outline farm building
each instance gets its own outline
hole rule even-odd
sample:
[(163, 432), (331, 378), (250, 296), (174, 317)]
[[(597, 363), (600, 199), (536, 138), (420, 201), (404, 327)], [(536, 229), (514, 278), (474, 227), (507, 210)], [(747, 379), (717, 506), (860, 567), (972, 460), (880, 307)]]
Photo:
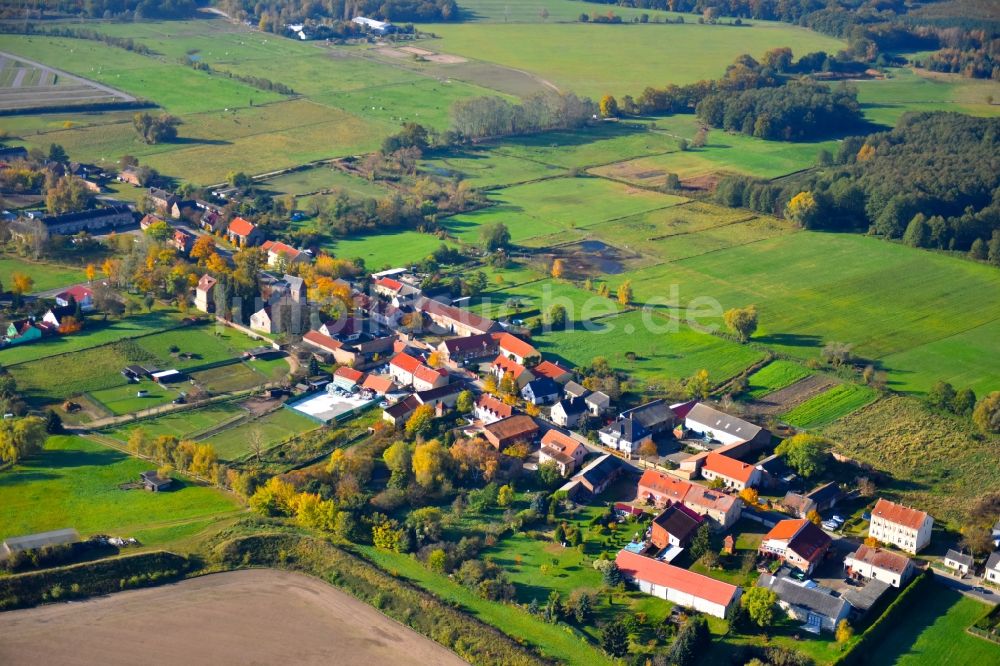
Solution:
[(484, 429), (484, 436), (488, 442), (501, 451), (514, 444), (522, 441), (529, 444), (533, 443), (539, 428), (534, 419), (529, 416), (521, 414), (509, 417), (488, 425)]
[(605, 454), (587, 465), (573, 476), (571, 480), (558, 489), (566, 492), (570, 499), (584, 500), (595, 497), (605, 491), (608, 486), (626, 471), (624, 463), (610, 454)]
[(756, 585), (773, 590), (778, 597), (778, 603), (790, 617), (805, 623), (804, 629), (817, 634), (822, 630), (833, 631), (841, 620), (846, 619), (852, 609), (851, 604), (841, 597), (833, 595), (830, 590), (815, 585), (811, 586), (780, 575), (763, 574)]
[(131, 210), (125, 205), (111, 205), (104, 208), (47, 216), (40, 218), (42, 223), (50, 234), (71, 235), (83, 231), (98, 231), (118, 229), (135, 223), (135, 219)]
[(80, 538), (78, 532), (71, 528), (62, 529), (22, 536), (6, 538), (0, 545), (0, 555), (7, 557), (15, 553), (39, 549), (44, 547), (69, 544), (79, 542)]
[(352, 23), (365, 27), (372, 33), (380, 36), (393, 33), (397, 29), (391, 23), (360, 16), (352, 18)]
[(810, 521), (805, 519), (791, 519), (780, 521), (765, 535), (759, 549), (762, 554), (773, 557), (808, 574), (812, 571), (822, 559), (832, 543), (831, 537)]
[(670, 564), (649, 558), (623, 549), (618, 554), (615, 561), (625, 578), (636, 584), (642, 592), (665, 599), (675, 604), (689, 608), (720, 618), (724, 618), (727, 610), (731, 605), (738, 602), (741, 595), (741, 588)]
[(698, 403), (692, 407), (685, 417), (684, 424), (685, 430), (694, 435), (709, 440), (714, 440), (726, 445), (744, 442), (751, 442), (762, 447), (770, 444), (771, 436), (770, 431), (741, 419), (727, 414), (702, 403)]
[(432, 299), (423, 298), (417, 302), (418, 309), (431, 320), (435, 326), (450, 334), (462, 336), (468, 336), (492, 332), (498, 328), (498, 323), (466, 310), (448, 305)]
[(154, 470), (140, 473), (140, 479), (145, 490), (153, 492), (159, 492), (168, 489), (172, 484), (172, 480), (168, 477), (162, 477)]
[(195, 307), (204, 312), (213, 312), (215, 308), (214, 297), (214, 288), (218, 282), (216, 278), (206, 273), (200, 278), (195, 291)]
[(663, 511), (653, 519), (651, 530), (651, 540), (660, 550), (671, 546), (686, 547), (705, 520), (703, 516), (679, 503), (675, 503)]
[(847, 556), (844, 561), (845, 574), (850, 578), (866, 580), (875, 579), (899, 588), (912, 575), (914, 568), (912, 561), (906, 556), (888, 550), (861, 545), (854, 553)]

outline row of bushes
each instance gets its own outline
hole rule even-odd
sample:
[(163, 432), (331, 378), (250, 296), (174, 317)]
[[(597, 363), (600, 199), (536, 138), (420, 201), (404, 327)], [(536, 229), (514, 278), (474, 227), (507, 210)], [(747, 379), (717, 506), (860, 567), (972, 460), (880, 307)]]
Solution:
[(221, 565), (229, 567), (257, 566), (274, 567), (297, 571), (321, 578), (380, 610), (388, 616), (409, 626), (418, 632), (449, 648), (461, 657), (475, 664), (515, 666), (538, 666), (549, 663), (497, 630), (446, 604), (437, 598), (389, 575), (371, 564), (323, 541), (291, 534), (270, 533), (240, 537), (221, 543), (214, 551), (215, 560)]
[(934, 574), (928, 569), (917, 576), (896, 598), (877, 619), (861, 634), (859, 639), (849, 651), (844, 654), (835, 662), (835, 666), (853, 666), (867, 663), (866, 659), (871, 647), (881, 640), (896, 624), (896, 615), (903, 611), (905, 607), (915, 603), (917, 599), (933, 581)]
[(129, 588), (143, 587), (180, 578), (196, 567), (195, 563), (179, 555), (164, 551), (157, 551), (118, 558), (114, 558), (42, 571), (9, 576), (0, 578), (0, 611), (35, 606), (45, 602), (68, 598), (80, 598), (107, 594)]

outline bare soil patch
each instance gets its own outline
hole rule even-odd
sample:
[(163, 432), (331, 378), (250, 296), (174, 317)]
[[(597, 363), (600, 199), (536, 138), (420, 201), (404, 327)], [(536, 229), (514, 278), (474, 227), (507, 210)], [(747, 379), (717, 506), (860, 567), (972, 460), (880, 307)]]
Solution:
[(682, 179), (681, 182), (682, 188), (688, 190), (713, 191), (716, 187), (719, 181), (722, 179), (723, 175), (718, 173), (708, 173)]
[(836, 381), (828, 377), (820, 375), (812, 375), (779, 390), (765, 396), (751, 404), (751, 409), (761, 415), (778, 415), (786, 412), (808, 399), (836, 385)]
[(273, 570), (244, 570), (210, 575), (167, 586), (124, 592), (80, 603), (56, 604), (28, 610), (0, 613), (0, 663), (11, 666), (40, 664), (130, 666), (143, 654), (159, 663), (214, 666), (221, 664), (327, 664), (370, 666), (374, 664), (455, 666), (467, 663), (431, 640), (390, 619), (373, 608), (319, 580), (298, 574)]
[(244, 408), (253, 416), (259, 416), (267, 413), (273, 410), (281, 404), (281, 400), (277, 399), (255, 398), (250, 399), (240, 403), (240, 406)]

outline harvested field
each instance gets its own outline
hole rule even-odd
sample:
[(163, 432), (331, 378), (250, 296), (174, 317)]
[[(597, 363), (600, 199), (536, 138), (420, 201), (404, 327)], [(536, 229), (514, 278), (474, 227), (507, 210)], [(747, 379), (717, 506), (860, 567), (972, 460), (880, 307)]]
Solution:
[(136, 101), (134, 97), (110, 87), (84, 79), (30, 60), (0, 52), (0, 109), (8, 110), (52, 106)]
[(427, 664), (456, 665), (466, 663), (451, 652), (343, 592), (311, 577), (273, 570), (244, 570), (210, 575), (159, 588), (129, 591), (81, 603), (51, 605), (39, 608), (0, 614), (0, 631), (5, 637), (0, 646), (0, 662), (11, 665), (44, 663), (124, 665), (135, 663), (135, 652), (122, 646), (141, 645), (147, 654), (170, 655), (170, 661), (191, 666), (225, 663), (370, 664), (422, 665)]
[(769, 394), (755, 401), (750, 408), (761, 415), (775, 415), (782, 414), (791, 410), (798, 405), (834, 386), (837, 382), (828, 377), (820, 375), (813, 375), (792, 384)]

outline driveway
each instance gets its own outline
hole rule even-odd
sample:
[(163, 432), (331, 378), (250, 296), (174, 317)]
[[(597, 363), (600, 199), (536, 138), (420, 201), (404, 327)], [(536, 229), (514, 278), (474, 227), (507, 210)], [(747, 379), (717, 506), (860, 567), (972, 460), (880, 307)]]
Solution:
[(960, 592), (967, 596), (984, 603), (994, 605), (1000, 602), (1000, 594), (982, 586), (981, 580), (977, 577), (973, 577), (961, 579), (931, 567), (931, 570), (934, 575), (937, 582), (950, 588)]

